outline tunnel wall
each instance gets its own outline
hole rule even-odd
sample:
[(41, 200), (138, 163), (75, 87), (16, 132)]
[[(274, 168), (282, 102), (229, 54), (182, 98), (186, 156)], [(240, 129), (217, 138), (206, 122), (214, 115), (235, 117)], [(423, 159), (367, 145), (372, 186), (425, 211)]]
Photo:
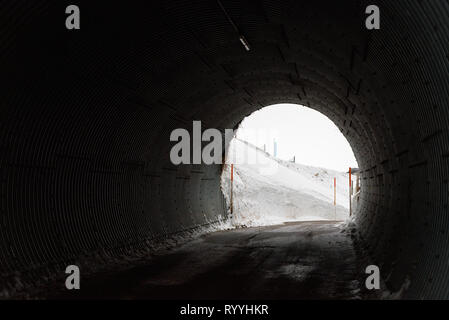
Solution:
[[(350, 143), (362, 171), (362, 193), (357, 219), (358, 230), (367, 251), (378, 265), (390, 291), (396, 292), (403, 288), (404, 297), (420, 298), (449, 297), (447, 266), (448, 135), (449, 5), (447, 1), (374, 1), (381, 8), (381, 30), (367, 31), (364, 25), (366, 1), (223, 1), (227, 16), (216, 2), (165, 1), (157, 4), (137, 1), (130, 4), (79, 2), (82, 18), (81, 30), (67, 31), (64, 25), (66, 3), (39, 1), (29, 3), (5, 2), (0, 14), (2, 86), (0, 106), (0, 163), (1, 197), (0, 273), (4, 279), (54, 266), (55, 270), (83, 255), (95, 252), (118, 254), (122, 248), (139, 248), (182, 231), (207, 225), (227, 215), (220, 188), (220, 166), (193, 165), (173, 166), (169, 160), (170, 133), (175, 127), (191, 130), (192, 120), (201, 120), (204, 128), (234, 128), (243, 117), (264, 106), (282, 102), (302, 104), (318, 110), (335, 122)], [(252, 48), (248, 52), (240, 45), (238, 32), (244, 34)]]

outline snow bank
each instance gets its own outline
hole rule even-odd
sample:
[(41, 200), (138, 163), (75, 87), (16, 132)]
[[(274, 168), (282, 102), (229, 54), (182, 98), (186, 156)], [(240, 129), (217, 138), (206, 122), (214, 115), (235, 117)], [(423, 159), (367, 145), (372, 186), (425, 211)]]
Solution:
[(45, 299), (49, 287), (52, 292), (63, 292), (66, 290), (60, 285), (65, 282), (66, 275), (64, 271), (67, 265), (72, 264), (77, 265), (82, 271), (82, 276), (85, 278), (93, 277), (94, 274), (102, 272), (116, 272), (138, 266), (147, 264), (152, 257), (166, 254), (173, 249), (213, 232), (233, 229), (234, 225), (226, 218), (219, 216), (217, 221), (207, 221), (207, 225), (187, 230), (158, 239), (148, 240), (144, 242), (142, 247), (138, 249), (131, 247), (127, 247), (119, 248), (120, 254), (115, 249), (99, 251), (80, 256), (72, 261), (60, 262), (52, 266), (42, 267), (40, 276), (35, 278), (35, 275), (17, 272), (11, 275), (6, 275), (0, 274), (5, 281), (0, 289), (0, 300), (9, 299)]
[[(348, 217), (349, 199), (348, 174), (327, 169), (297, 164), (274, 158), (262, 150), (246, 142), (234, 138), (230, 143), (226, 163), (222, 177), (222, 189), (229, 208), (230, 194), (230, 164), (234, 163), (234, 183), (233, 192), (234, 224), (242, 226), (257, 226), (277, 224), (289, 221), (334, 220), (344, 220)], [(337, 207), (333, 205), (334, 192), (333, 187), (333, 178), (337, 177)]]

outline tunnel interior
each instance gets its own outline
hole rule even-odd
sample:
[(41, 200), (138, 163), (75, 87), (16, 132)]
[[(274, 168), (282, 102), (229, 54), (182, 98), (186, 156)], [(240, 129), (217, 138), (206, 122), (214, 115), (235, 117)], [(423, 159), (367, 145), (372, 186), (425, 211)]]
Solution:
[[(192, 129), (192, 120), (201, 120), (204, 128), (236, 128), (243, 118), (264, 106), (279, 103), (301, 104), (319, 111), (331, 119), (351, 144), (361, 171), (362, 195), (356, 218), (357, 229), (365, 250), (378, 266), (390, 290), (397, 291), (408, 281), (405, 298), (440, 298), (449, 296), (447, 265), (448, 251), (449, 86), (449, 3), (445, 1), (375, 1), (381, 12), (381, 30), (366, 30), (365, 23), (367, 1), (214, 1), (166, 1), (159, 3), (132, 2), (132, 4), (79, 2), (82, 17), (80, 30), (67, 30), (64, 25), (66, 3), (55, 4), (48, 1), (6, 2), (0, 13), (0, 59), (2, 83), (0, 106), (0, 176), (1, 186), (0, 227), (0, 269), (5, 289), (20, 275), (31, 283), (47, 272), (57, 273), (69, 262), (81, 262), (87, 257), (118, 257), (135, 254), (161, 239), (215, 222), (228, 215), (220, 187), (221, 165), (174, 165), (169, 161), (170, 132), (176, 128)], [(246, 50), (239, 39), (243, 34), (251, 50)]]

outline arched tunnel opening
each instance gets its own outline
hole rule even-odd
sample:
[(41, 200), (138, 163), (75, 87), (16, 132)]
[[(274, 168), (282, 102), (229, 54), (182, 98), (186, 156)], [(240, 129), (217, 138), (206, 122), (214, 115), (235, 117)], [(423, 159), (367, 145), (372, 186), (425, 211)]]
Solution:
[[(358, 165), (350, 145), (338, 128), (332, 121), (320, 112), (304, 106), (293, 104), (276, 104), (259, 109), (243, 119), (235, 131), (227, 149), (225, 162), (221, 176), (221, 187), (228, 210), (228, 216), (234, 227), (263, 226), (298, 221), (346, 221), (356, 212), (362, 190), (358, 172)], [(349, 180), (351, 180), (352, 194), (350, 194)], [(351, 167), (351, 178), (348, 172)]]
[[(227, 217), (226, 206), (220, 188), (221, 165), (174, 165), (170, 160), (170, 133), (179, 127), (192, 131), (192, 121), (200, 120), (205, 128), (236, 128), (241, 119), (263, 106), (284, 102), (304, 105), (323, 113), (337, 125), (351, 145), (359, 166), (363, 191), (354, 222), (361, 249), (380, 270), (381, 278), (390, 292), (399, 292), (402, 298), (448, 298), (448, 226), (449, 92), (449, 3), (445, 1), (298, 1), (222, 1), (105, 3), (78, 1), (81, 17), (80, 29), (68, 30), (65, 24), (67, 2), (56, 4), (50, 1), (4, 2), (0, 14), (0, 59), (2, 84), (0, 106), (0, 175), (1, 187), (0, 216), (0, 294), (7, 298), (33, 288), (44, 288), (50, 280), (64, 278), (66, 265), (78, 265), (84, 273), (121, 265), (122, 261), (144, 256), (159, 243), (218, 223)], [(367, 30), (365, 8), (374, 3), (380, 10), (380, 29)]]

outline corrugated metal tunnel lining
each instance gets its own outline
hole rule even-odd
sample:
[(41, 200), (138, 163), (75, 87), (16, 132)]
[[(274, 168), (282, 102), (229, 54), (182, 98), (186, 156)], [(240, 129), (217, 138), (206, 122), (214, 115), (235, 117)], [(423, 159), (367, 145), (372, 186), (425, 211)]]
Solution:
[(392, 292), (398, 290), (408, 278), (411, 282), (406, 297), (449, 297), (447, 282), (449, 119), (449, 5), (447, 1), (375, 1), (381, 10), (381, 30), (368, 31), (364, 27), (366, 1), (221, 1), (228, 13), (250, 44), (251, 49), (248, 53), (239, 41), (238, 35), (216, 2), (168, 2), (151, 6), (141, 3), (121, 5), (109, 3), (103, 6), (81, 2), (82, 30), (69, 31), (64, 28), (64, 4), (54, 7), (45, 2), (4, 4), (0, 14), (2, 87), (0, 106), (0, 166), (1, 198), (0, 273), (8, 280), (16, 271), (40, 274), (43, 268), (55, 268), (91, 253), (118, 255), (129, 249), (137, 250), (162, 237), (212, 222), (226, 214), (220, 189), (220, 167), (195, 165), (176, 167), (169, 162), (169, 134), (175, 128), (191, 128), (192, 120), (201, 120), (204, 126), (216, 128), (234, 128), (243, 117), (264, 106), (280, 102), (290, 102), (310, 106), (331, 118), (351, 144), (362, 172), (362, 203), (357, 214), (360, 235)]

